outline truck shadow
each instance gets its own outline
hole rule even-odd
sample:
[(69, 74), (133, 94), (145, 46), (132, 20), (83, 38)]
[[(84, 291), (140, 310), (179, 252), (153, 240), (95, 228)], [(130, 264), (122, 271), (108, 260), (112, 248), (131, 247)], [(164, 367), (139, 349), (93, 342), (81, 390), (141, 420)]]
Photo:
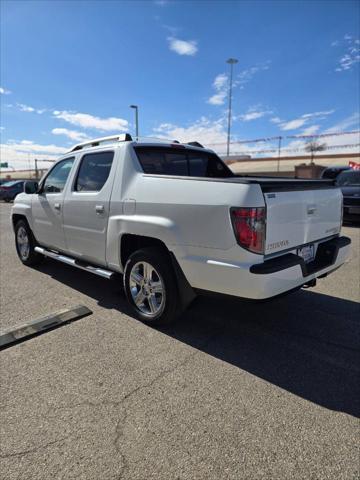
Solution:
[[(302, 398), (326, 408), (360, 417), (360, 311), (358, 303), (322, 294), (315, 291), (301, 290), (294, 294), (264, 303), (253, 303), (231, 298), (199, 297), (173, 326), (157, 329), (162, 333), (254, 375)], [(103, 308), (114, 309), (130, 315), (122, 290), (121, 281), (111, 282), (48, 260), (39, 268), (42, 272), (92, 298)]]

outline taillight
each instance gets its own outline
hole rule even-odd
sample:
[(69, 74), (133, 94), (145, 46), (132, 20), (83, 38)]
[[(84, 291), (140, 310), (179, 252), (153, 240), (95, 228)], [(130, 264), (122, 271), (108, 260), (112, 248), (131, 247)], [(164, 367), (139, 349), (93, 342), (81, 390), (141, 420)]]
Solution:
[(249, 208), (235, 208), (237, 207), (231, 209), (231, 218), (235, 236), (239, 245), (244, 248), (254, 253), (260, 254), (264, 254), (266, 221), (266, 211), (265, 207)]

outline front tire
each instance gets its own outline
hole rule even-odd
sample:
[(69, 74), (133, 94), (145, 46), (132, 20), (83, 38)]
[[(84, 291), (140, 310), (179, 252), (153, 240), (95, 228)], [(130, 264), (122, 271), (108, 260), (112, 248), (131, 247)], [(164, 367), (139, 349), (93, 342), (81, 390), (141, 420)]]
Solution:
[(129, 258), (125, 266), (123, 279), (126, 296), (134, 314), (137, 318), (146, 323), (153, 325), (160, 325), (172, 323), (177, 317), (181, 313), (178, 288), (170, 257), (160, 249), (154, 248), (144, 248), (133, 253)]
[(17, 253), (19, 258), (24, 265), (28, 266), (35, 265), (41, 262), (43, 259), (42, 255), (38, 254), (35, 250), (36, 243), (30, 228), (27, 223), (23, 220), (19, 220), (15, 226), (15, 241)]

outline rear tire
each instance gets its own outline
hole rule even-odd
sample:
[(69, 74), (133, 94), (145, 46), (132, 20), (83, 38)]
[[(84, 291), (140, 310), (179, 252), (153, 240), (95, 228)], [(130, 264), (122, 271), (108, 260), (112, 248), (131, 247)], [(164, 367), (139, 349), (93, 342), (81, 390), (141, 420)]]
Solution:
[(135, 316), (145, 323), (153, 325), (162, 325), (172, 323), (181, 313), (181, 308), (178, 287), (169, 255), (160, 249), (156, 248), (144, 248), (133, 253), (126, 262), (123, 279), (126, 296), (128, 301)]
[(34, 251), (36, 244), (33, 234), (26, 221), (20, 219), (15, 226), (15, 241), (17, 253), (19, 258), (24, 265), (29, 266), (39, 264), (43, 260), (43, 256)]

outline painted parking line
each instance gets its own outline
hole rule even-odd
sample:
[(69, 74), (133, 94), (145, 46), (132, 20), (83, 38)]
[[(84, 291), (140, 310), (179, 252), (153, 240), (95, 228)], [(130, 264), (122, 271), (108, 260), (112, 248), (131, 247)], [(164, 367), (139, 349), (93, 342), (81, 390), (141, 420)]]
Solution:
[(48, 331), (59, 327), (89, 315), (93, 312), (85, 306), (81, 305), (78, 305), (69, 309), (65, 309), (49, 315), (6, 330), (0, 332), (0, 350), (4, 349), (14, 344), (19, 343), (35, 336), (40, 335)]

